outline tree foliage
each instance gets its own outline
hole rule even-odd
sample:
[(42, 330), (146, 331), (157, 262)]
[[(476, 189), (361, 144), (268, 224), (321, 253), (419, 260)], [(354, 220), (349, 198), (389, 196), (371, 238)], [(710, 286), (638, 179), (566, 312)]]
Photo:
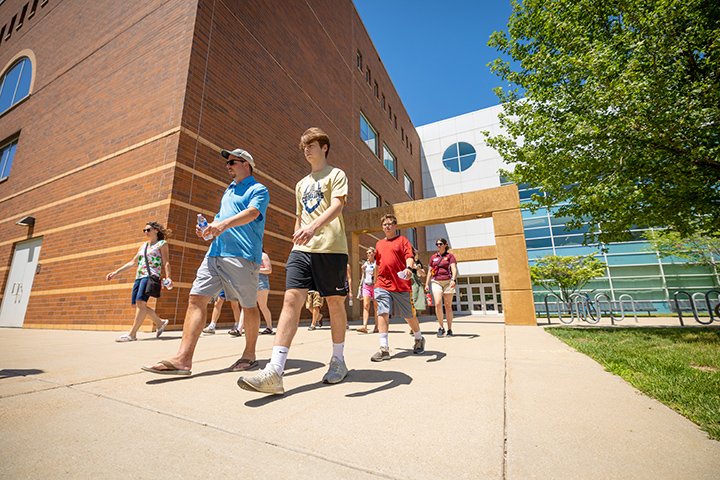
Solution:
[(530, 267), (531, 280), (534, 284), (542, 287), (559, 297), (563, 302), (568, 303), (572, 294), (577, 292), (591, 280), (603, 275), (605, 271), (605, 264), (600, 261), (592, 255), (584, 256), (563, 256), (549, 255), (536, 260), (535, 265)]
[(657, 251), (662, 257), (674, 256), (687, 260), (691, 262), (716, 268), (720, 261), (720, 237), (714, 237), (697, 234), (684, 238), (675, 231), (667, 230), (662, 231), (649, 231), (644, 234), (650, 243), (652, 249)]
[(681, 234), (720, 232), (720, 3), (715, 0), (513, 0), (513, 10), (506, 32), (495, 32), (488, 43), (513, 61), (497, 59), (490, 65), (492, 70), (510, 84), (507, 89), (495, 89), (505, 109), (500, 121), (506, 134), (489, 138), (489, 142), (515, 170), (509, 175), (514, 181), (543, 188), (545, 197), (533, 196), (540, 206), (566, 203), (558, 214), (573, 217), (578, 224), (583, 217), (592, 217), (591, 232), (599, 231), (601, 241), (620, 240), (632, 225), (669, 226)]

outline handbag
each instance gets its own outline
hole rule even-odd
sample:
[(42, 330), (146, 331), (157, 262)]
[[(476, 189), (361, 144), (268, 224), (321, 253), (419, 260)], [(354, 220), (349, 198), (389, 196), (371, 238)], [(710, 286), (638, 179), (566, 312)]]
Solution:
[(145, 261), (148, 272), (148, 279), (145, 290), (145, 294), (152, 297), (159, 298), (161, 291), (161, 282), (160, 277), (151, 273), (150, 267), (148, 262), (148, 258), (147, 253), (148, 245), (147, 242), (145, 246), (144, 257)]

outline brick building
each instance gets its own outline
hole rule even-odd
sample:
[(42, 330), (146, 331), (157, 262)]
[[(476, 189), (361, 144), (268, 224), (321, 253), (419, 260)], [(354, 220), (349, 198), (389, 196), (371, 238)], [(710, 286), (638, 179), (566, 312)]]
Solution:
[[(407, 201), (422, 192), (419, 138), (351, 1), (347, 0), (143, 0), (76, 2), (65, 0), (6, 0), (0, 4), (0, 63), (3, 85), (0, 95), (0, 272), (2, 299), (0, 324), (42, 328), (125, 329), (131, 322), (130, 290), (135, 276), (129, 270), (108, 283), (104, 275), (130, 259), (143, 240), (142, 226), (154, 219), (173, 230), (169, 248), (176, 287), (157, 300), (156, 310), (177, 329), (182, 324), (191, 281), (208, 247), (193, 234), (196, 214), (214, 215), (228, 180), (219, 149), (245, 147), (256, 159), (255, 177), (269, 188), (271, 196), (264, 245), (274, 263), (269, 304), (276, 320), (284, 291), (284, 262), (290, 250), (294, 216), (294, 185), (309, 169), (297, 145), (301, 133), (310, 126), (321, 126), (332, 138), (331, 163), (345, 170), (351, 183), (347, 211)], [(374, 245), (375, 239), (365, 235), (360, 247)], [(425, 245), (422, 229), (417, 232), (417, 244)], [(230, 322), (230, 309), (226, 309), (224, 320)]]

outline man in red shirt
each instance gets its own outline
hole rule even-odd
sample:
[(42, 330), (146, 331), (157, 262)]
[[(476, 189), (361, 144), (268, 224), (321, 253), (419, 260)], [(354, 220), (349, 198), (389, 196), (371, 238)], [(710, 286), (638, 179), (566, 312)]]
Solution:
[(389, 323), (389, 318), (391, 314), (402, 316), (410, 326), (415, 339), (413, 353), (418, 354), (424, 352), (425, 340), (420, 331), (419, 323), (412, 310), (411, 287), (411, 268), (414, 264), (414, 258), (412, 246), (406, 237), (398, 234), (397, 229), (397, 220), (394, 215), (388, 214), (380, 218), (385, 238), (376, 243), (376, 278), (374, 294), (377, 302), (378, 324), (380, 339), (380, 350), (371, 357), (371, 361), (378, 362), (390, 359), (388, 339)]

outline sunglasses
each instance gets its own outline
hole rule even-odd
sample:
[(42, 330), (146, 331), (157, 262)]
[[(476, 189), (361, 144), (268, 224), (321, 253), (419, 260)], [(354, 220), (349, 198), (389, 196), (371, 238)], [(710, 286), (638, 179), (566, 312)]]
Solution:
[(392, 223), (383, 223), (382, 226), (385, 227), (390, 227), (396, 224)]
[(152, 228), (144, 228), (143, 231), (145, 233), (151, 232), (152, 230)]
[(248, 162), (245, 160), (241, 159), (235, 160), (237, 159), (230, 159), (226, 161), (226, 165), (230, 165), (231, 166), (237, 163), (243, 164)]
[(443, 246), (447, 244), (444, 243), (436, 243), (436, 246)]

